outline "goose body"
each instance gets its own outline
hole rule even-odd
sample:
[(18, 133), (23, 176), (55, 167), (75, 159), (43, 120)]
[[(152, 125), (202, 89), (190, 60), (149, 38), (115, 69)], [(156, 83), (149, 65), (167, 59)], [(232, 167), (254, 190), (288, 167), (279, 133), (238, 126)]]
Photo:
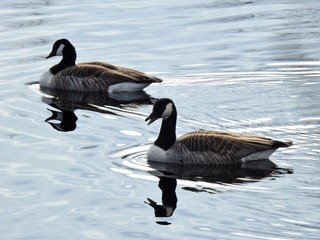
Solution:
[(87, 62), (76, 64), (76, 52), (74, 46), (66, 39), (60, 39), (55, 42), (51, 52), (47, 57), (48, 58), (55, 56), (62, 56), (62, 60), (56, 65), (55, 65), (42, 75), (40, 79), (40, 86), (49, 88), (67, 90), (85, 92), (112, 92), (135, 91), (140, 91), (152, 83), (162, 82), (162, 80), (139, 71), (102, 62)]
[(154, 105), (152, 113), (146, 119), (150, 124), (159, 118), (163, 118), (159, 135), (155, 142), (152, 144), (147, 153), (148, 161), (184, 164), (235, 164), (255, 160), (268, 159), (271, 154), (280, 147), (288, 147), (292, 145), (291, 141), (286, 142), (274, 140), (264, 137), (253, 135), (249, 135), (217, 131), (193, 131), (176, 138), (176, 127), (177, 113), (175, 105), (171, 99), (164, 98), (157, 101)]

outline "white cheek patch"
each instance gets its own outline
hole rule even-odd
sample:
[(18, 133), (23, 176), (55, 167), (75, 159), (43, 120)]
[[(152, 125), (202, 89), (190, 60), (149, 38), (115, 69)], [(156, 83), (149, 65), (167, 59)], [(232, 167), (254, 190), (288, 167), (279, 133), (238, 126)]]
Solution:
[(65, 46), (64, 44), (60, 44), (59, 48), (57, 50), (56, 55), (58, 56), (62, 56), (62, 52)]
[(172, 114), (172, 103), (168, 103), (166, 106), (165, 110), (162, 115), (161, 117), (165, 120), (166, 119)]

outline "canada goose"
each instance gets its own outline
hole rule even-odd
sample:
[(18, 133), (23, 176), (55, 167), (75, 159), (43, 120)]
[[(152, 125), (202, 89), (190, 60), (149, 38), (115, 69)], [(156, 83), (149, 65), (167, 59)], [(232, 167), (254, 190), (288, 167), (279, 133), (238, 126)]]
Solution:
[(176, 131), (177, 111), (175, 105), (171, 99), (165, 98), (159, 100), (154, 104), (152, 113), (145, 119), (150, 124), (159, 118), (163, 119), (159, 135), (155, 142), (149, 149), (147, 153), (148, 161), (187, 164), (234, 164), (254, 160), (267, 159), (274, 151), (280, 147), (288, 147), (292, 145), (291, 141), (286, 142), (278, 141), (263, 137), (252, 135), (248, 135), (218, 131), (195, 131), (187, 133), (176, 139)]
[(53, 66), (41, 76), (40, 82), (40, 86), (50, 88), (76, 91), (87, 92), (108, 92), (135, 91), (139, 91), (151, 84), (157, 82), (162, 82), (162, 80), (160, 79), (132, 69), (116, 66), (102, 62), (85, 62), (76, 65), (76, 52), (74, 46), (66, 39), (59, 39), (54, 44), (51, 52), (46, 58), (50, 58), (54, 56), (62, 56), (62, 60), (58, 64)]

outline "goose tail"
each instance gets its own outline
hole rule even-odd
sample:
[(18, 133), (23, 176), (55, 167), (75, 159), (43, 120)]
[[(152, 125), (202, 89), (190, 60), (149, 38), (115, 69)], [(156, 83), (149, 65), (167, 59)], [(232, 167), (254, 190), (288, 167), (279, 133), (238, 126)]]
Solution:
[(149, 80), (152, 80), (152, 82), (159, 83), (161, 83), (163, 80), (157, 77), (153, 76), (149, 76)]
[(293, 144), (293, 142), (291, 141), (274, 141), (273, 147), (275, 148), (288, 147), (292, 146)]

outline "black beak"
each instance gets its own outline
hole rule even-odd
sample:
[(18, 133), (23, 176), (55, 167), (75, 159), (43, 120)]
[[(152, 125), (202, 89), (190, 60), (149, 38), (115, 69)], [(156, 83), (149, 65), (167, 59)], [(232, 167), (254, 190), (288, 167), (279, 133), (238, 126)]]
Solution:
[(147, 124), (149, 125), (158, 119), (159, 118), (153, 115), (155, 114), (151, 113), (145, 120), (145, 121), (149, 121)]
[(47, 59), (52, 57), (56, 55), (54, 54), (56, 53), (52, 52), (45, 58)]

